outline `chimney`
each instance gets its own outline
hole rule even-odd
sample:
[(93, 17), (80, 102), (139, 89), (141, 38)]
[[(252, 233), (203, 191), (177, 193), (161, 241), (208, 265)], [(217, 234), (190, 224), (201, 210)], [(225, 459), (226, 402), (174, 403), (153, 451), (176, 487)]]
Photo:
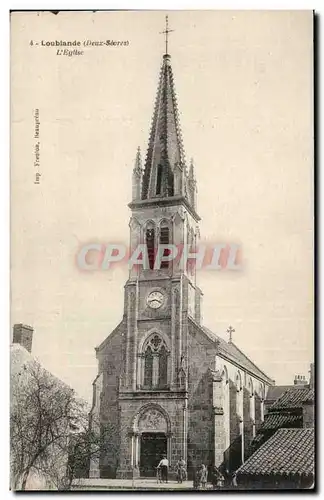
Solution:
[(307, 385), (306, 377), (301, 375), (295, 375), (294, 381), (294, 385), (300, 385), (304, 386)]
[(19, 344), (25, 348), (25, 349), (31, 353), (32, 349), (33, 332), (34, 332), (33, 328), (30, 326), (22, 324), (15, 324), (13, 328), (13, 343)]
[(311, 363), (310, 366), (310, 382), (309, 380), (310, 389), (314, 389), (315, 387), (315, 372), (314, 363)]

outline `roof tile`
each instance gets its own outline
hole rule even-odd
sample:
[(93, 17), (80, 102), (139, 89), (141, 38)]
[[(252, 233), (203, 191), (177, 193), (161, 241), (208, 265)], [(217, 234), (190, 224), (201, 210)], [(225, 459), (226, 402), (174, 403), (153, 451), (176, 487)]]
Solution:
[(275, 401), (280, 397), (282, 396), (284, 392), (291, 389), (293, 390), (300, 389), (300, 385), (299, 387), (295, 385), (275, 385), (269, 387), (268, 390), (266, 397), (266, 402), (270, 403)]
[(286, 475), (290, 474), (307, 475), (314, 475), (314, 428), (309, 429), (280, 429), (255, 452), (237, 471), (237, 475), (268, 475), (275, 474)]
[(302, 424), (302, 417), (300, 416), (285, 414), (275, 413), (270, 414), (266, 415), (265, 420), (262, 426), (262, 430), (266, 430), (277, 429), (281, 427), (285, 427), (290, 426), (299, 427), (299, 424)]
[(274, 402), (274, 404), (270, 406), (269, 411), (285, 409), (290, 409), (301, 408), (304, 402), (314, 402), (314, 390), (307, 388), (302, 388), (300, 389), (290, 389), (283, 394), (278, 400)]

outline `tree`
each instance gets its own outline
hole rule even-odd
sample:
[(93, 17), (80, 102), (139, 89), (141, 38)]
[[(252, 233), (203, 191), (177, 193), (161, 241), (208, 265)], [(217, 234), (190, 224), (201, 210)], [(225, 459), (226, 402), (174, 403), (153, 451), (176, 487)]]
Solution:
[(11, 472), (13, 489), (25, 490), (28, 479), (32, 473), (42, 477), (48, 485), (50, 484), (55, 488), (60, 488), (66, 477), (68, 457), (71, 435), (74, 429), (86, 424), (87, 418), (84, 405), (72, 389), (44, 369), (37, 361), (32, 360), (24, 365), (20, 371), (11, 377), (11, 417), (10, 421), (11, 441)]
[(80, 431), (80, 425), (77, 433), (75, 433), (71, 436), (69, 450), (69, 454), (67, 474), (65, 489), (71, 489), (72, 482), (76, 483), (77, 479), (87, 477), (91, 467), (91, 461), (97, 462), (97, 467), (102, 457), (113, 456), (118, 455), (118, 445), (114, 437), (119, 435), (119, 426), (118, 422), (113, 423), (107, 421), (101, 422), (99, 413), (95, 412), (91, 412), (90, 417), (87, 421), (85, 426)]
[(11, 443), (11, 485), (14, 490), (25, 490), (29, 479), (34, 475), (41, 479), (45, 485), (44, 489), (70, 489), (73, 481), (78, 478), (88, 477), (91, 460), (100, 461), (102, 456), (118, 456), (118, 440), (114, 438), (119, 435), (119, 422), (100, 421), (100, 412), (93, 410), (89, 413), (86, 403), (77, 396), (74, 390), (65, 384), (42, 367), (38, 362), (31, 358), (15, 373), (11, 374), (11, 416), (10, 421)]

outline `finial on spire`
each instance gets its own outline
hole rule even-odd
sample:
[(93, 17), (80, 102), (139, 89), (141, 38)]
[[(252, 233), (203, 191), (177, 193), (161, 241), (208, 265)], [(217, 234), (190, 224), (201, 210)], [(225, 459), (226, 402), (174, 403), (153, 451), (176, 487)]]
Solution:
[(235, 329), (230, 325), (227, 330), (227, 332), (229, 335), (229, 342), (232, 342), (232, 335), (235, 331)]
[(165, 34), (165, 55), (168, 55), (168, 37), (169, 33), (175, 31), (169, 29), (168, 20), (168, 16), (167, 14), (165, 19), (166, 25), (166, 29), (162, 32), (159, 33), (161, 34)]

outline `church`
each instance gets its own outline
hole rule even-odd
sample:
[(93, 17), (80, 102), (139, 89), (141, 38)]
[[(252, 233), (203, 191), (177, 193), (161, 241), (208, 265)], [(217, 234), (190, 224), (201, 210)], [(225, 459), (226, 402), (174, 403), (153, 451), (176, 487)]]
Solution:
[(99, 460), (91, 460), (89, 477), (134, 478), (155, 476), (156, 467), (163, 455), (167, 455), (171, 473), (178, 459), (185, 458), (189, 471), (201, 464), (223, 466), (230, 471), (236, 470), (246, 459), (250, 444), (264, 420), (264, 402), (268, 388), (275, 383), (237, 347), (231, 337), (227, 342), (203, 325), (201, 319), (202, 292), (196, 282), (196, 268), (179, 262), (164, 260), (156, 270), (154, 262), (158, 245), (172, 243), (179, 248), (188, 245), (194, 249), (199, 239), (199, 218), (197, 206), (197, 189), (193, 162), (186, 164), (181, 135), (171, 59), (167, 48), (163, 57), (146, 158), (143, 167), (139, 149), (132, 174), (132, 199), (130, 203), (130, 252), (142, 244), (146, 246), (149, 264), (148, 269), (137, 265), (131, 268), (124, 289), (124, 309), (120, 323), (96, 349), (98, 364), (98, 375), (93, 383), (93, 402), (91, 417), (93, 422), (97, 419), (106, 443)]

